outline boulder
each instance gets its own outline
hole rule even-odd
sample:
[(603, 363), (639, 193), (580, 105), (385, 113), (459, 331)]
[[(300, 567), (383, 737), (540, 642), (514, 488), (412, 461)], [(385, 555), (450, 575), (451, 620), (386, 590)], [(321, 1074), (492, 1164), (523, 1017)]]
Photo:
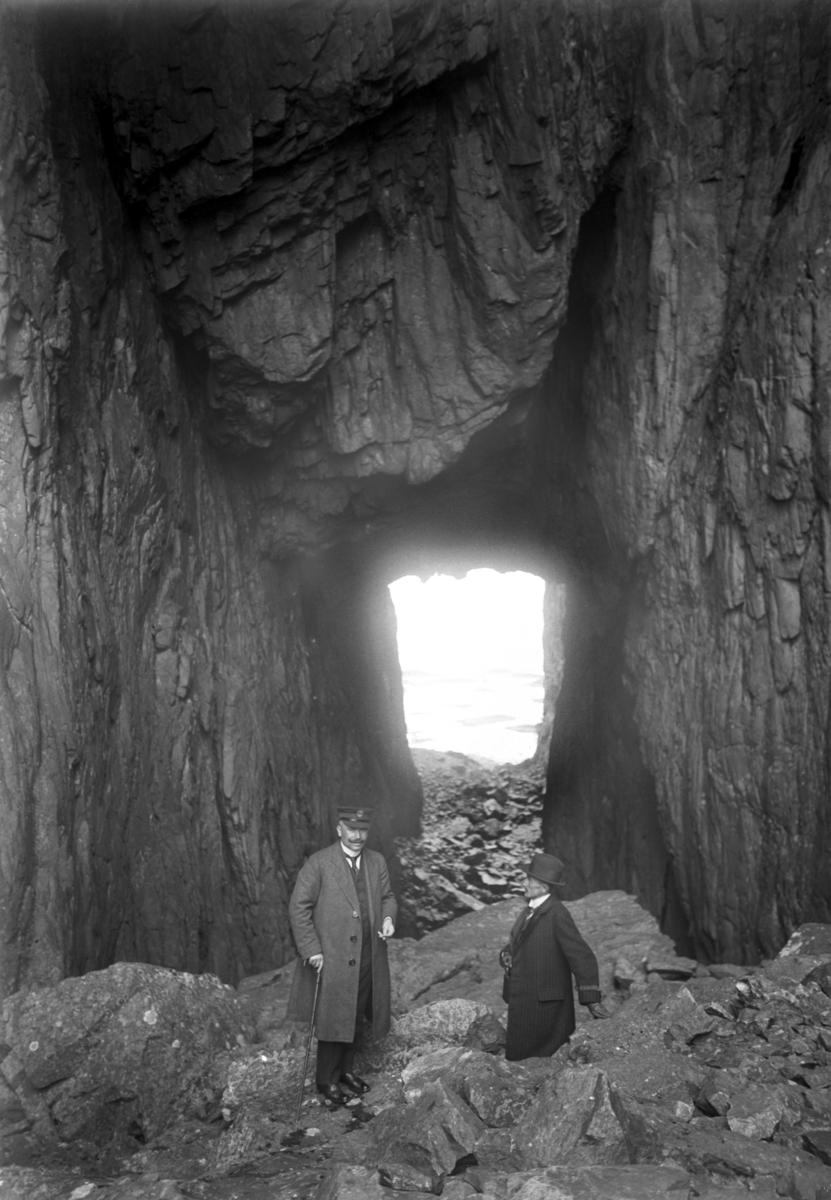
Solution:
[(831, 925), (822, 923), (808, 923), (800, 926), (793, 932), (784, 947), (779, 951), (778, 958), (793, 956), (819, 956), (825, 958), (831, 957)]
[(507, 1128), (515, 1125), (530, 1105), (542, 1082), (551, 1073), (550, 1061), (541, 1059), (512, 1063), (477, 1050), (447, 1046), (415, 1057), (403, 1071), (401, 1077), (405, 1100), (413, 1102), (436, 1082), (442, 1081), (466, 1102), (489, 1128)]
[(629, 1161), (624, 1135), (610, 1102), (609, 1080), (603, 1072), (592, 1066), (566, 1068), (544, 1083), (534, 1103), (524, 1115), (515, 1135), (516, 1144), (527, 1166), (534, 1167), (560, 1164), (623, 1163)]
[(679, 956), (673, 953), (669, 955), (649, 955), (644, 964), (647, 974), (657, 974), (660, 978), (672, 980), (688, 979), (696, 973), (698, 965), (696, 960)]
[(505, 1027), (490, 1010), (473, 1021), (470, 1026), (465, 1037), (465, 1045), (472, 1048), (480, 1049), (492, 1054), (504, 1048), (506, 1042), (507, 1032)]
[(603, 1059), (602, 1066), (610, 1084), (637, 1099), (658, 1104), (679, 1116), (692, 1116), (695, 1102), (707, 1070), (692, 1056), (669, 1048), (662, 1043), (637, 1048), (633, 1053), (615, 1053)]
[(708, 971), (711, 976), (718, 979), (727, 978), (737, 979), (743, 977), (748, 974), (748, 968), (730, 963), (714, 963), (708, 965)]
[(709, 1075), (700, 1088), (696, 1099), (696, 1103), (699, 1110), (708, 1116), (725, 1116), (731, 1105), (731, 1096), (736, 1086), (730, 1082), (728, 1071), (716, 1070)]
[(623, 992), (627, 992), (639, 978), (641, 973), (636, 969), (624, 955), (620, 954), (615, 958), (612, 971), (613, 986)]
[(786, 1085), (764, 1086), (749, 1084), (730, 1097), (725, 1115), (730, 1130), (758, 1140), (770, 1140), (780, 1127), (785, 1128), (795, 1125), (799, 1121), (800, 1109), (798, 1102)]
[(803, 1137), (803, 1141), (806, 1147), (826, 1165), (831, 1166), (831, 1128), (805, 1130)]
[(459, 1160), (474, 1152), (486, 1128), (483, 1122), (463, 1100), (443, 1081), (437, 1079), (424, 1088), (413, 1102), (401, 1108), (387, 1109), (374, 1120), (371, 1131), (373, 1161), (386, 1164), (401, 1163), (419, 1170), (444, 1175), (452, 1172)]
[[(297, 1101), (305, 1056), (305, 1047), (298, 1038), (292, 1045), (290, 1037), (281, 1049), (259, 1047), (240, 1050), (231, 1055), (226, 1069), (225, 1084), (221, 1099), (221, 1109), (227, 1120), (243, 1109), (252, 1107), (265, 1108), (273, 1111), (286, 1109)], [(315, 1061), (310, 1054), (310, 1062)]]
[(217, 1107), (224, 1084), (230, 1052), (245, 1044), (252, 1031), (237, 1003), (235, 991), (210, 975), (197, 976), (139, 963), (118, 963), (114, 966), (35, 991), (16, 993), (3, 1004), (3, 1041), (11, 1050), (3, 1064), (4, 1074), (27, 1110), (37, 1098), (42, 1121), (50, 1121), (57, 1135), (65, 1141), (81, 1138), (100, 1144), (122, 1134), (144, 1141), (161, 1132), (180, 1113), (204, 1115)]
[(493, 903), (459, 917), (420, 939), (396, 938), (389, 943), (393, 1012), (402, 1013), (440, 999), (458, 997), (480, 1000), (496, 1013), (504, 1013), (505, 1007), (501, 999), (502, 970), (498, 962), (498, 948), (505, 942), (518, 907), (516, 899)]
[(438, 1001), (392, 1019), (390, 1033), (382, 1040), (374, 1042), (365, 1026), (366, 1038), (356, 1057), (356, 1069), (360, 1072), (400, 1073), (412, 1056), (428, 1049), (451, 1045), (465, 1045), (473, 1026), (491, 1014), (483, 1004), (461, 999)]

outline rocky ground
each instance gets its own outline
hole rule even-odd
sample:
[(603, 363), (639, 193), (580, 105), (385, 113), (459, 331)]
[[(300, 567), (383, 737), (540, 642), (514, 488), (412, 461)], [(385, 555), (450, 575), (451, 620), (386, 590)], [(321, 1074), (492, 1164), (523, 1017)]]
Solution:
[(543, 764), (533, 759), (523, 764), (498, 766), (457, 753), (414, 749), (412, 753), (422, 783), (424, 798), (421, 837), (396, 841), (402, 876), (399, 929), (417, 935), (443, 926), (450, 919), (512, 895), (522, 895), (523, 868), (535, 851), (542, 849), (541, 822), (545, 772)]
[[(296, 1121), (305, 1050), (304, 1030), (284, 1021), (292, 965), (226, 987), (216, 980), (138, 964), (122, 964), (39, 991), (14, 995), (4, 1004), (0, 1074), (1, 1200), (344, 1200), (437, 1194), (456, 1200), (482, 1195), (486, 1200), (738, 1200), (747, 1196), (826, 1200), (831, 1196), (831, 928), (804, 926), (773, 961), (753, 968), (680, 959), (651, 916), (624, 892), (601, 892), (568, 905), (597, 955), (611, 1021), (593, 1022), (581, 1011), (577, 1033), (553, 1059), (507, 1063), (502, 1052), (505, 1014), (497, 956), (520, 902), (511, 896), (486, 904), (477, 888), (513, 886), (510, 854), (524, 855), (525, 836), (511, 830), (512, 785), (490, 782), (499, 811), (465, 817), (475, 829), (491, 819), (500, 824), (492, 840), (506, 857), (491, 885), (465, 856), (482, 847), (458, 839), (450, 856), (434, 826), (448, 820), (457, 840), (469, 788), (483, 785), (471, 766), (448, 816), (432, 805), (422, 846), (408, 845), (409, 862), (430, 863), (428, 847), (435, 845), (448, 883), (476, 901), (465, 913), (418, 939), (397, 937), (391, 945), (395, 1017), (388, 1039), (363, 1045), (359, 1069), (373, 1085), (364, 1102), (333, 1111), (320, 1104), (309, 1083)], [(441, 912), (435, 894), (425, 887), (411, 908)]]

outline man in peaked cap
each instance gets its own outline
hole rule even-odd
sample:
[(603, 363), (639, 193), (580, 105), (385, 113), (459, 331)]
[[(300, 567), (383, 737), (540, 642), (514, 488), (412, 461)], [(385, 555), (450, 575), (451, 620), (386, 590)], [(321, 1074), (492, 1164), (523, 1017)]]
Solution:
[(563, 887), (564, 864), (553, 855), (538, 852), (526, 868), (526, 888), (527, 908), (520, 914), (511, 931), (509, 944), (501, 951), (500, 960), (506, 972), (502, 997), (509, 1003), (505, 1057), (510, 1060), (550, 1056), (569, 1039), (575, 1028), (575, 1015), (572, 974), (576, 981), (580, 1003), (586, 1006), (595, 1019), (611, 1016), (602, 1006), (597, 959), (579, 932), (567, 908), (552, 891)]
[(338, 807), (337, 842), (311, 856), (300, 870), (288, 908), (291, 927), (300, 958), (296, 966), (286, 1017), (307, 1022), (311, 1019), (316, 971), (321, 976), (315, 1027), (318, 1043), (316, 1069), (316, 1087), (330, 1103), (340, 1104), (370, 1089), (353, 1071), (356, 1034), (365, 1015), (372, 1021), (374, 1037), (383, 1038), (390, 1028), (391, 988), (386, 940), (393, 936), (397, 906), (384, 856), (365, 847), (373, 811), (369, 808)]

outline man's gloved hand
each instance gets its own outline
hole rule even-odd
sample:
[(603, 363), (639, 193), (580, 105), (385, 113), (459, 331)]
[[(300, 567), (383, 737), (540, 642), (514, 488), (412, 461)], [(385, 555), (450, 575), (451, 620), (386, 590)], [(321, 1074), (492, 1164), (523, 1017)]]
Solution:
[(500, 951), (499, 958), (500, 964), (506, 972), (510, 972), (512, 964), (512, 957), (510, 948), (506, 946)]
[(382, 929), (379, 933), (380, 937), (385, 940), (394, 936), (394, 925), (392, 919), (388, 916), (384, 918)]
[(313, 967), (319, 974), (322, 969), (323, 963), (323, 954), (316, 954), (309, 957), (307, 961), (309, 965)]
[(612, 1015), (609, 1011), (605, 1009), (601, 1003), (591, 1003), (586, 1006), (594, 1019), (609, 1019)]

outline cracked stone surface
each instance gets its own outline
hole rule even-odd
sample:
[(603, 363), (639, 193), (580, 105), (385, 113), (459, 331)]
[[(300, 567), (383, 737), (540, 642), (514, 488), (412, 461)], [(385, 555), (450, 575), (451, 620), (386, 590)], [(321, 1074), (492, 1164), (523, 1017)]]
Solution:
[[(786, 954), (737, 978), (700, 969), (684, 982), (645, 973), (641, 986), (616, 997), (609, 1021), (582, 1021), (572, 1039), (551, 1058), (507, 1063), (497, 1043), (483, 1049), (478, 1034), (484, 1014), (495, 1024), (498, 1014), (468, 994), (469, 980), (456, 973), (457, 994), (424, 1003), (396, 1017), (386, 1041), (363, 1046), (357, 1066), (371, 1090), (345, 1107), (327, 1106), (307, 1079), (297, 1126), (298, 1086), (303, 1077), (305, 1031), (293, 1025), (259, 1024), (251, 996), (280, 985), (272, 973), (234, 989), (212, 978), (125, 963), (36, 992), (21, 992), (6, 1001), (0, 1103), (5, 1163), (0, 1171), (3, 1195), (58, 1200), (96, 1193), (104, 1200), (138, 1197), (259, 1200), (374, 1195), (391, 1184), (402, 1194), (484, 1195), (496, 1200), (561, 1194), (571, 1199), (683, 1195), (710, 1200), (789, 1194), (821, 1200), (831, 1184), (828, 1148), (831, 1125), (831, 1004), (824, 972), (829, 956)], [(422, 940), (457, 934), (460, 957), (468, 940), (468, 915)], [(483, 934), (482, 949), (495, 961), (502, 935), (496, 926)], [(585, 897), (585, 910), (602, 914), (607, 896)], [(642, 935), (641, 921), (630, 922), (631, 958)], [(504, 920), (506, 903), (490, 906)]]

